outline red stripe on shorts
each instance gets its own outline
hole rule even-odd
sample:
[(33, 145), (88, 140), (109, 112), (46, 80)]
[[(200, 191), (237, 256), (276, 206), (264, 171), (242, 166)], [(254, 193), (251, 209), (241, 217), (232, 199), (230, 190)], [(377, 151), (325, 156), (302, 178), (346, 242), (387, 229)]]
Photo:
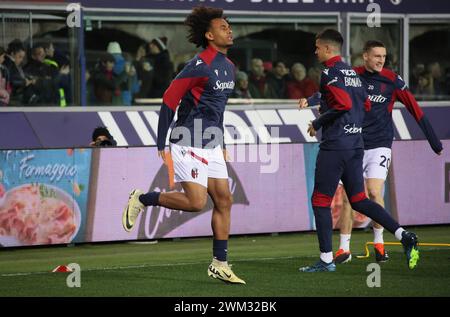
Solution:
[(208, 161), (204, 158), (201, 157), (194, 153), (193, 151), (189, 150), (188, 153), (194, 158), (200, 161), (206, 165), (208, 165)]

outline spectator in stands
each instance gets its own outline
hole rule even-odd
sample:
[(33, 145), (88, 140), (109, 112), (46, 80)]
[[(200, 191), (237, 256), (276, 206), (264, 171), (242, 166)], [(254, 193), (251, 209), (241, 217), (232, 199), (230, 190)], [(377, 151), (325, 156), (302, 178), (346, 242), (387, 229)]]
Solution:
[(423, 72), (425, 71), (425, 65), (421, 63), (419, 63), (414, 66), (411, 71), (410, 84), (411, 91), (416, 91), (418, 85), (419, 75)]
[(125, 76), (126, 80), (124, 82), (121, 86), (121, 92), (122, 100), (123, 104), (129, 106), (132, 104), (134, 95), (139, 92), (140, 87), (136, 69), (134, 66), (130, 56), (126, 54), (125, 70), (124, 68)]
[(7, 55), (3, 64), (7, 69), (9, 74), (9, 78), (12, 88), (12, 92), (10, 95), (10, 106), (21, 106), (29, 103), (36, 99), (35, 89), (36, 79), (31, 77), (26, 76), (21, 66), (25, 58), (25, 49), (22, 42), (18, 38), (9, 43), (7, 51)]
[(248, 80), (248, 76), (245, 72), (239, 71), (238, 71), (235, 76), (236, 85), (234, 90), (230, 97), (233, 98), (240, 98), (251, 99), (252, 97), (248, 89), (248, 84), (249, 84)]
[(42, 46), (45, 52), (45, 58), (43, 62), (49, 67), (52, 79), (56, 81), (56, 85), (58, 90), (58, 106), (64, 107), (71, 102), (71, 95), (70, 72), (70, 68), (69, 61), (62, 58), (56, 59), (55, 54), (55, 50), (54, 45), (51, 39), (48, 39), (42, 42)]
[(268, 73), (272, 72), (273, 68), (273, 63), (270, 61), (266, 61), (264, 62), (263, 63), (264, 72), (267, 76)]
[(315, 82), (310, 79), (306, 77), (306, 70), (302, 63), (294, 63), (291, 68), (291, 78), (287, 84), (287, 93), (289, 99), (295, 99), (306, 98), (311, 96), (319, 90), (319, 86)]
[(31, 50), (31, 57), (30, 59), (23, 69), (26, 75), (36, 79), (35, 91), (36, 95), (36, 100), (29, 104), (55, 105), (59, 103), (59, 99), (57, 83), (58, 79), (54, 77), (51, 67), (44, 63), (45, 57), (45, 51), (41, 43), (36, 43), (34, 47)]
[(281, 99), (286, 98), (287, 94), (287, 81), (289, 72), (285, 65), (285, 63), (281, 61), (275, 61), (271, 72), (267, 74), (267, 82), (270, 88), (274, 94), (274, 98)]
[(90, 80), (92, 85), (93, 95), (97, 104), (106, 105), (120, 105), (122, 102), (120, 96), (120, 85), (124, 80), (124, 75), (119, 76), (113, 72), (115, 61), (114, 57), (110, 53), (104, 52), (101, 56), (93, 71), (92, 71)]
[(429, 65), (427, 69), (429, 74), (431, 75), (433, 82), (433, 87), (435, 96), (438, 97), (444, 95), (445, 95), (445, 81), (444, 83), (441, 67), (439, 63), (438, 62), (434, 62)]
[(107, 49), (107, 53), (111, 54), (114, 57), (115, 61), (113, 69), (113, 73), (116, 77), (120, 79), (118, 91), (120, 95), (119, 98), (114, 98), (114, 105), (131, 105), (132, 100), (132, 94), (135, 90), (135, 82), (137, 82), (137, 77), (135, 68), (130, 65), (130, 62), (126, 60), (122, 52), (120, 44), (117, 42), (109, 42)]
[(171, 61), (169, 52), (167, 49), (167, 37), (159, 37), (153, 39), (148, 45), (149, 54), (148, 57), (151, 62), (154, 69), (155, 76), (154, 77), (151, 91), (149, 97), (154, 98), (161, 98), (171, 82), (174, 70), (173, 64)]
[(445, 94), (446, 94), (445, 98), (448, 99), (450, 96), (450, 67), (447, 67), (445, 70), (444, 76), (445, 88)]
[(266, 98), (276, 98), (276, 95), (272, 87), (269, 86), (267, 82), (267, 78), (265, 74), (264, 69), (263, 61), (259, 58), (254, 58), (251, 62), (251, 67), (249, 79), (249, 87), (248, 87), (250, 94), (253, 98), (259, 98), (257, 99)]
[(123, 73), (125, 69), (125, 59), (122, 54), (121, 45), (117, 42), (110, 42), (107, 47), (107, 53), (111, 54), (114, 57), (115, 61), (113, 71), (116, 75), (119, 75)]
[(95, 128), (92, 134), (92, 141), (89, 146), (101, 147), (108, 146), (115, 146), (118, 144), (117, 143), (106, 127), (99, 127)]
[(416, 90), (414, 91), (416, 99), (419, 100), (428, 100), (433, 99), (433, 98), (435, 94), (433, 83), (433, 79), (432, 75), (428, 72), (424, 71), (418, 75), (418, 84)]
[(308, 75), (306, 76), (319, 86), (320, 84), (321, 72), (322, 72), (321, 68), (317, 67), (311, 67), (308, 71)]
[(3, 47), (0, 47), (0, 107), (3, 106), (8, 106), (10, 97), (11, 89), (11, 87), (9, 81), (9, 73), (7, 69), (3, 64), (5, 60), (6, 54), (6, 52)]
[(135, 98), (148, 98), (150, 93), (151, 88), (154, 75), (154, 71), (153, 67), (150, 62), (146, 56), (145, 43), (138, 48), (133, 64), (136, 70), (139, 83), (140, 87), (139, 91), (136, 93)]

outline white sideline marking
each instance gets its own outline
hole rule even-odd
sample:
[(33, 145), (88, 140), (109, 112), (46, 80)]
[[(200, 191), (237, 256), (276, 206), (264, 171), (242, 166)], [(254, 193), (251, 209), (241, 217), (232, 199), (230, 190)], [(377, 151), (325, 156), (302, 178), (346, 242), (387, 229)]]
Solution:
[[(96, 271), (118, 270), (135, 269), (151, 267), (163, 267), (180, 266), (191, 265), (204, 264), (206, 265), (210, 263), (209, 261), (207, 262), (201, 261), (203, 262), (194, 262), (174, 263), (152, 264), (147, 264), (126, 266), (122, 266), (104, 267), (96, 268), (82, 269), (83, 272)], [(290, 256), (286, 257), (261, 258), (250, 259), (234, 260), (233, 263), (239, 262), (258, 261), (267, 261), (281, 259), (288, 259), (301, 258), (294, 256)], [(45, 274), (52, 273), (51, 271), (47, 272), (32, 272), (12, 273), (0, 274), (0, 277), (25, 276)], [(316, 256), (306, 256), (309, 257), (318, 257)]]
[[(207, 265), (211, 262), (207, 262), (203, 261), (201, 262), (194, 262), (174, 263), (152, 264), (147, 264), (126, 266), (106, 267), (83, 269), (81, 270), (85, 272), (94, 271), (121, 270), (134, 269), (152, 267), (164, 267), (179, 266), (192, 265), (203, 264)], [(316, 258), (318, 255), (310, 255), (308, 256), (294, 256), (278, 257), (258, 258), (254, 258), (237, 260), (233, 260), (233, 263), (241, 262), (258, 261), (266, 261), (282, 259), (310, 258)], [(12, 273), (0, 274), (0, 277), (27, 276), (32, 275), (48, 274), (53, 273), (50, 271), (48, 272), (34, 272)], [(427, 251), (433, 251), (442, 250), (441, 248), (427, 248)], [(390, 253), (399, 253), (396, 251), (392, 251), (391, 249)]]

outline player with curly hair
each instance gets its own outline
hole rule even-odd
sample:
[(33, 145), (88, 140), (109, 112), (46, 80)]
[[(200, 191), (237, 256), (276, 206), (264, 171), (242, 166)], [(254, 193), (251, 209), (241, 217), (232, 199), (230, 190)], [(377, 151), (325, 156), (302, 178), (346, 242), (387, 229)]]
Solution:
[(202, 211), (209, 195), (214, 203), (212, 214), (213, 246), (213, 259), (207, 271), (209, 276), (231, 283), (246, 283), (234, 274), (227, 262), (227, 248), (230, 229), (230, 214), (232, 203), (232, 196), (229, 187), (223, 139), (223, 122), (225, 106), (235, 84), (235, 66), (226, 56), (228, 50), (233, 44), (232, 30), (221, 9), (200, 6), (194, 8), (184, 22), (188, 27), (188, 40), (204, 50), (187, 63), (184, 68), (171, 83), (164, 95), (159, 117), (157, 143), (159, 156), (166, 160), (164, 151), (169, 128), (178, 107), (178, 117), (170, 136), (170, 148), (174, 166), (175, 180), (181, 183), (184, 192), (161, 192), (153, 191), (146, 193), (136, 189), (131, 192), (128, 203), (123, 213), (123, 226), (126, 231), (130, 231), (134, 226), (139, 213), (147, 206), (162, 206), (169, 209), (196, 212)]

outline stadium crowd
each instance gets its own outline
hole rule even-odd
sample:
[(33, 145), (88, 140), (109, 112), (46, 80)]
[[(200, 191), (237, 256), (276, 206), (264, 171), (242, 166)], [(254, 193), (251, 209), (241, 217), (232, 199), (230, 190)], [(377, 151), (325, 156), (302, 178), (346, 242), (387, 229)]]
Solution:
[[(171, 81), (183, 67), (183, 62), (175, 70), (167, 45), (167, 38), (160, 37), (139, 46), (134, 54), (124, 52), (118, 42), (110, 42), (92, 66), (88, 65), (86, 72), (87, 105), (133, 105), (136, 98), (161, 98)], [(34, 43), (30, 50), (21, 40), (15, 39), (6, 48), (0, 47), (0, 106), (59, 106), (63, 107), (72, 103), (72, 80), (69, 57), (56, 49), (51, 38)], [(265, 61), (255, 56), (247, 69), (242, 69), (236, 64), (236, 86), (231, 98), (256, 99), (298, 99), (310, 96), (318, 90), (321, 69), (318, 65), (307, 69), (300, 61), (288, 66), (283, 60)], [(443, 70), (438, 61), (427, 64), (417, 64), (411, 69), (410, 87), (418, 100), (440, 100), (448, 98), (450, 94), (450, 69)]]

